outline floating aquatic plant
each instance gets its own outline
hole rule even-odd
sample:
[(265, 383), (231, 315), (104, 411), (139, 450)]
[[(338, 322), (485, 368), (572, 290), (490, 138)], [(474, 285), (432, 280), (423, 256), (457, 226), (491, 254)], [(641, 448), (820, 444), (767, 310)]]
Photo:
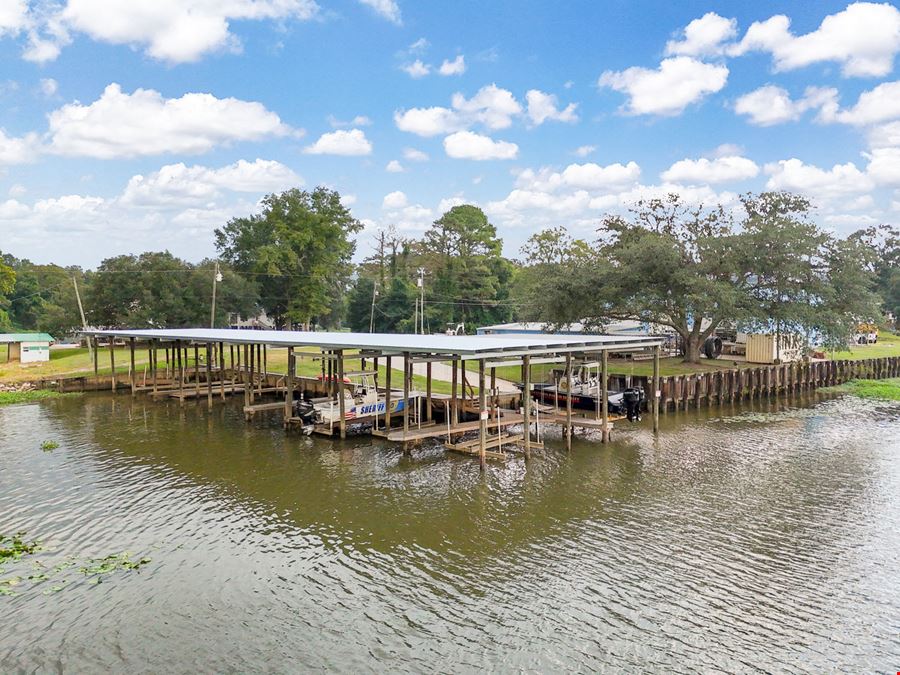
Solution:
[(28, 543), (23, 538), (26, 532), (17, 532), (16, 534), (9, 536), (0, 534), (0, 561), (12, 559), (17, 559), (24, 555), (30, 555), (42, 549), (37, 541)]
[(58, 442), (51, 440), (46, 440), (41, 443), (41, 449), (45, 452), (50, 452), (60, 447)]

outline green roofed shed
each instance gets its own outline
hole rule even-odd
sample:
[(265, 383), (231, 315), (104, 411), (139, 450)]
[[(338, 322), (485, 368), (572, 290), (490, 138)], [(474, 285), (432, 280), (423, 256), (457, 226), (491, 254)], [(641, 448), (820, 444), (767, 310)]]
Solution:
[(46, 333), (0, 333), (0, 344), (7, 344), (7, 362), (17, 360), (23, 363), (49, 361), (49, 352), (50, 344), (55, 341), (52, 336)]

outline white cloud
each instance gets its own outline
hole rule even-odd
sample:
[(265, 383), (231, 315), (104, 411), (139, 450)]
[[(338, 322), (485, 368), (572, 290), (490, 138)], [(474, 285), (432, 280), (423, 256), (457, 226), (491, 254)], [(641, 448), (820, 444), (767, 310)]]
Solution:
[(325, 154), (347, 156), (358, 156), (372, 154), (372, 144), (366, 137), (364, 132), (358, 128), (349, 130), (339, 130), (322, 134), (316, 142), (304, 149), (305, 154)]
[(58, 90), (58, 84), (56, 80), (51, 78), (42, 78), (39, 83), (39, 86), (42, 94), (48, 97), (54, 96)]
[(759, 166), (750, 159), (739, 156), (725, 156), (712, 159), (702, 158), (694, 160), (690, 159), (684, 159), (674, 163), (670, 168), (661, 174), (661, 179), (666, 182), (693, 184), (730, 182), (750, 179), (756, 177), (759, 173)]
[(8, 191), (8, 195), (11, 197), (18, 197), (23, 195), (27, 193), (27, 188), (23, 185), (18, 183), (11, 186)]
[(429, 137), (458, 130), (464, 125), (455, 111), (442, 107), (432, 107), (430, 108), (413, 108), (403, 111), (398, 111), (394, 113), (395, 124), (399, 130), (425, 137)]
[(492, 84), (482, 87), (472, 98), (467, 99), (460, 93), (454, 94), (451, 101), (453, 108), (458, 111), (465, 119), (482, 124), (492, 130), (504, 129), (510, 126), (512, 122), (512, 118), (521, 114), (523, 109), (510, 91)]
[(426, 38), (422, 37), (417, 40), (409, 45), (407, 49), (409, 53), (421, 53), (427, 50), (430, 45), (429, 41)]
[(26, 0), (6, 0), (0, 4), (0, 36), (7, 34), (15, 35), (28, 26), (28, 8)]
[(404, 208), (408, 205), (408, 199), (405, 193), (401, 191), (395, 191), (390, 193), (389, 193), (383, 198), (382, 209), (387, 210), (396, 210)]
[(874, 127), (870, 131), (868, 135), (868, 143), (871, 148), (894, 147), (900, 147), (900, 121), (896, 121), (890, 123)]
[(457, 206), (468, 204), (472, 204), (472, 200), (468, 200), (461, 196), (453, 196), (441, 200), (438, 205), (437, 211), (442, 214)]
[(120, 199), (122, 204), (137, 206), (168, 207), (179, 205), (201, 205), (221, 195), (222, 191), (262, 193), (279, 191), (292, 187), (300, 187), (304, 181), (288, 167), (276, 161), (258, 159), (253, 162), (242, 160), (216, 170), (197, 165), (189, 167), (182, 163), (167, 165), (148, 175), (135, 175), (129, 181)]
[(867, 173), (877, 184), (884, 185), (900, 186), (900, 147), (894, 147), (892, 148), (880, 148), (872, 150), (869, 154), (869, 163), (867, 167)]
[(755, 22), (750, 26), (741, 42), (728, 51), (737, 56), (750, 51), (766, 51), (772, 54), (775, 71), (786, 71), (822, 62), (835, 62), (841, 64), (843, 76), (884, 76), (891, 72), (895, 55), (900, 51), (900, 10), (886, 3), (856, 2), (838, 13), (826, 16), (817, 30), (797, 37), (790, 30), (790, 19), (783, 15), (776, 15), (762, 22)]
[(93, 0), (69, 0), (60, 10), (50, 5), (35, 15), (35, 25), (31, 26), (25, 58), (39, 62), (55, 59), (61, 48), (71, 42), (71, 32), (80, 32), (98, 41), (143, 48), (150, 57), (173, 63), (193, 62), (210, 52), (224, 49), (239, 50), (239, 40), (229, 30), (229, 22), (236, 20), (308, 20), (316, 15), (319, 6), (312, 0), (230, 0), (223, 2), (200, 0), (159, 1), (155, 0), (129, 0), (125, 2), (97, 2)]
[(177, 99), (165, 99), (158, 91), (138, 89), (132, 94), (123, 93), (118, 84), (110, 84), (98, 100), (88, 105), (75, 102), (61, 107), (49, 115), (50, 151), (58, 154), (94, 157), (104, 159), (173, 153), (193, 154), (206, 152), (219, 145), (240, 141), (254, 141), (269, 137), (287, 135), (293, 132), (275, 113), (268, 110), (261, 104), (232, 98), (218, 99), (210, 94), (188, 93)]
[(507, 128), (512, 124), (512, 119), (522, 113), (522, 108), (511, 92), (492, 84), (482, 87), (470, 100), (460, 93), (453, 94), (451, 101), (452, 108), (441, 107), (415, 108), (395, 112), (394, 117), (397, 129), (426, 137), (450, 133), (465, 129), (475, 124), (480, 124), (492, 130)]
[(422, 62), (421, 60), (417, 59), (412, 63), (402, 66), (401, 69), (414, 79), (418, 79), (428, 75), (431, 71), (431, 66)]
[(770, 177), (765, 186), (770, 190), (782, 190), (799, 192), (824, 200), (855, 193), (866, 192), (874, 188), (874, 183), (871, 178), (861, 171), (851, 162), (835, 165), (829, 170), (806, 164), (799, 159), (793, 158), (775, 163), (767, 164), (765, 168)]
[(839, 122), (854, 125), (868, 125), (900, 118), (900, 81), (881, 83), (871, 90), (861, 93), (854, 107), (844, 110), (838, 110), (836, 102), (829, 108), (823, 109), (821, 117), (824, 122)]
[(438, 71), (440, 75), (445, 76), (462, 75), (466, 70), (465, 60), (463, 55), (459, 55), (452, 61), (444, 60)]
[(818, 108), (825, 110), (833, 106), (837, 96), (837, 89), (808, 87), (803, 97), (795, 101), (785, 89), (774, 85), (766, 85), (744, 95), (737, 99), (734, 108), (738, 114), (747, 116), (752, 124), (759, 126), (769, 126), (797, 120), (808, 110)]
[(424, 162), (429, 160), (429, 156), (424, 152), (414, 148), (403, 148), (403, 157), (409, 161)]
[(720, 16), (714, 12), (709, 12), (702, 17), (691, 21), (685, 28), (683, 32), (683, 39), (669, 41), (666, 46), (666, 53), (670, 55), (696, 56), (697, 57), (723, 54), (726, 42), (737, 36), (737, 23), (735, 19), (728, 19)]
[(576, 189), (592, 191), (617, 190), (636, 183), (640, 179), (641, 169), (636, 162), (631, 161), (626, 164), (616, 163), (605, 166), (590, 162), (582, 164), (575, 163), (568, 165), (561, 173), (545, 167), (539, 170), (526, 169), (518, 173), (515, 186), (527, 192), (542, 192), (549, 193), (564, 189)]
[(663, 59), (658, 69), (654, 70), (638, 67), (632, 67), (620, 72), (606, 71), (599, 77), (598, 84), (626, 94), (629, 98), (628, 104), (621, 109), (623, 113), (633, 115), (645, 114), (668, 115), (678, 115), (689, 105), (701, 100), (708, 94), (717, 92), (725, 86), (729, 72), (726, 66), (708, 64), (686, 56)]
[(12, 137), (7, 135), (4, 129), (0, 128), (0, 166), (18, 165), (32, 162), (36, 159), (38, 147), (38, 138), (36, 134), (31, 133), (21, 137)]
[(575, 149), (573, 152), (576, 156), (585, 157), (591, 154), (596, 151), (597, 147), (593, 145), (582, 145)]
[(327, 116), (328, 124), (334, 128), (344, 128), (351, 127), (370, 126), (373, 122), (369, 117), (362, 115), (358, 115), (349, 121), (344, 121), (339, 119), (332, 115)]
[(369, 7), (384, 18), (397, 25), (402, 25), (401, 10), (395, 0), (359, 0), (360, 3)]
[(518, 153), (518, 146), (514, 143), (503, 141), (495, 141), (489, 137), (469, 131), (460, 131), (446, 137), (443, 142), (446, 154), (450, 157), (458, 159), (487, 160), (497, 159), (501, 160), (514, 159)]
[(397, 160), (392, 160), (388, 162), (385, 168), (386, 171), (392, 173), (401, 173), (405, 171), (405, 170), (401, 163)]
[(576, 112), (577, 104), (571, 103), (563, 109), (558, 109), (558, 103), (556, 95), (544, 93), (538, 90), (530, 90), (526, 93), (527, 109), (528, 115), (532, 123), (536, 126), (548, 120), (552, 120), (569, 123), (573, 123), (579, 121)]

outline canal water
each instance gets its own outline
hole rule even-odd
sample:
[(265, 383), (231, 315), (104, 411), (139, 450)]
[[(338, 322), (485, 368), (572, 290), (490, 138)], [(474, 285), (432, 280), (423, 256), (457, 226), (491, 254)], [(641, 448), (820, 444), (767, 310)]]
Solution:
[[(475, 460), (446, 454), (436, 446), (418, 448), (409, 456), (364, 436), (342, 442), (284, 434), (275, 416), (245, 425), (236, 400), (209, 412), (204, 407), (97, 395), (0, 408), (0, 535), (23, 531), (43, 549), (2, 564), (0, 579), (18, 578), (0, 598), (0, 671), (275, 672), (318, 670), (427, 672), (609, 670), (834, 672), (895, 671), (900, 663), (900, 407), (844, 395), (664, 416), (658, 440), (642, 424), (618, 429), (607, 447), (579, 434), (569, 454), (557, 434), (527, 465), (522, 458), (491, 464), (483, 477)], [(126, 551), (143, 566), (91, 573), (87, 561)], [(55, 441), (60, 447), (42, 451), (43, 441)]]

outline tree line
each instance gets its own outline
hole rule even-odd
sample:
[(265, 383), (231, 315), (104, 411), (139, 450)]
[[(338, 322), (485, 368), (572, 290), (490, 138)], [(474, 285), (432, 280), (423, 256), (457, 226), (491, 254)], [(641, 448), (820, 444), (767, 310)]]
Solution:
[(94, 270), (33, 263), (0, 253), (0, 330), (42, 330), (61, 337), (82, 326), (75, 288), (80, 292), (87, 324), (99, 326), (163, 327), (210, 325), (212, 283), (218, 266), (215, 326), (225, 326), (231, 316), (253, 317), (263, 310), (279, 329), (315, 327), (383, 332), (440, 332), (463, 323), (468, 333), (478, 325), (523, 319), (561, 325), (578, 321), (600, 332), (611, 320), (632, 319), (669, 328), (680, 336), (687, 360), (697, 361), (703, 341), (722, 325), (769, 332), (803, 333), (830, 345), (845, 344), (858, 322), (900, 311), (900, 257), (896, 227), (864, 228), (842, 239), (814, 224), (809, 200), (787, 193), (747, 194), (737, 209), (692, 207), (676, 195), (639, 201), (626, 212), (602, 218), (590, 236), (576, 236), (561, 226), (535, 232), (522, 248), (519, 260), (503, 257), (501, 239), (483, 211), (474, 205), (455, 206), (435, 220), (421, 237), (406, 236), (392, 226), (375, 233), (375, 245), (359, 264), (352, 263), (362, 225), (342, 203), (338, 192), (322, 187), (309, 191), (294, 189), (265, 197), (259, 214), (231, 219), (214, 233), (217, 258), (191, 263), (163, 251), (107, 258)]

